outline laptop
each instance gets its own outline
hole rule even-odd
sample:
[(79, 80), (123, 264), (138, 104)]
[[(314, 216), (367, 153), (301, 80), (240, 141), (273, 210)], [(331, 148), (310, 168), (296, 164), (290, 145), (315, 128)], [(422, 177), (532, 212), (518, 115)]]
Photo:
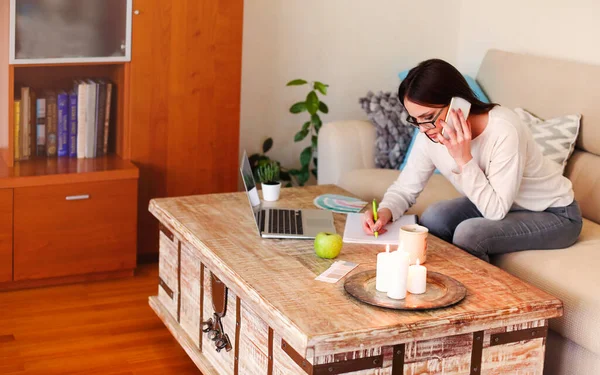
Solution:
[(259, 235), (264, 238), (297, 239), (314, 239), (318, 233), (323, 232), (336, 233), (332, 212), (328, 211), (316, 209), (293, 209), (264, 207), (261, 202), (247, 154), (245, 151), (241, 163), (240, 170), (248, 198)]

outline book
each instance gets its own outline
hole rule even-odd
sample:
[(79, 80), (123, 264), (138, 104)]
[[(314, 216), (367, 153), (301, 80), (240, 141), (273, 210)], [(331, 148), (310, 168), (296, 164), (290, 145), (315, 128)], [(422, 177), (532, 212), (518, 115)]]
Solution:
[(37, 101), (37, 96), (34, 90), (30, 88), (29, 93), (29, 115), (27, 120), (28, 122), (28, 131), (26, 135), (27, 139), (27, 159), (30, 159), (36, 153), (37, 125), (36, 119), (37, 109), (36, 105)]
[(401, 226), (417, 223), (417, 215), (405, 215), (399, 218), (395, 221), (388, 224), (385, 228), (388, 232), (381, 234), (379, 234), (377, 239), (376, 237), (365, 233), (362, 227), (362, 213), (349, 213), (347, 217), (343, 240), (344, 243), (354, 243), (390, 245), (398, 245), (399, 239), (399, 231)]
[(98, 94), (98, 84), (92, 80), (87, 80), (87, 94), (86, 123), (84, 133), (85, 131), (85, 143), (84, 147), (85, 153), (85, 158), (95, 158), (95, 150), (96, 140), (95, 142), (96, 132), (95, 127), (97, 110), (96, 101)]
[(104, 151), (104, 134), (106, 111), (107, 85), (105, 81), (100, 80), (96, 83), (98, 83), (97, 112), (95, 126), (96, 127), (95, 138), (95, 156), (102, 156)]
[(85, 156), (86, 135), (87, 117), (88, 89), (88, 84), (84, 81), (77, 81), (76, 85), (77, 91), (77, 158), (84, 158)]
[(36, 156), (44, 156), (46, 153), (46, 111), (47, 107), (45, 98), (40, 98), (36, 100)]
[(30, 93), (30, 88), (26, 87), (21, 87), (21, 123), (20, 138), (21, 156), (20, 160), (24, 160), (29, 159), (30, 155), (30, 144), (28, 143), (28, 139), (31, 134), (31, 121), (30, 119), (32, 111), (31, 108), (34, 108), (35, 112), (35, 100), (32, 105)]
[(20, 160), (22, 146), (20, 140), (21, 118), (21, 100), (15, 100), (14, 103), (14, 160)]
[(58, 92), (57, 101), (58, 114), (57, 145), (57, 155), (60, 157), (69, 156), (68, 143), (68, 114), (69, 110), (68, 101), (68, 95), (65, 91)]
[(57, 97), (56, 92), (50, 91), (46, 93), (46, 155), (49, 157), (53, 157), (57, 155), (57, 127), (58, 120), (57, 101)]
[(77, 158), (77, 130), (78, 132), (77, 105), (78, 94), (77, 90), (74, 90), (69, 93), (68, 100), (68, 151), (69, 157)]
[(110, 120), (110, 115), (112, 98), (113, 84), (108, 81), (106, 89), (106, 107), (104, 127), (103, 137), (104, 135), (103, 144), (103, 155), (107, 155), (108, 153), (109, 126)]

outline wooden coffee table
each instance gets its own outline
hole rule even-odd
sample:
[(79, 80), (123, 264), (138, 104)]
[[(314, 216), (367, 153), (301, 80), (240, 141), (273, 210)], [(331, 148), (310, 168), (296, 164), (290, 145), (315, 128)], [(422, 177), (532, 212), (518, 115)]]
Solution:
[[(388, 310), (363, 304), (345, 293), (343, 279), (334, 285), (316, 281), (315, 277), (328, 268), (333, 261), (315, 257), (312, 241), (290, 240), (263, 240), (258, 236), (246, 195), (242, 193), (158, 199), (150, 202), (150, 210), (161, 222), (160, 245), (160, 276), (157, 296), (149, 297), (151, 306), (204, 374), (337, 374), (361, 370), (355, 374), (542, 374), (548, 320), (562, 315), (562, 303), (558, 299), (459, 249), (432, 236), (428, 242), (428, 269), (458, 279), (467, 289), (467, 297), (457, 305), (446, 309), (412, 312)], [(281, 198), (273, 207), (312, 208), (314, 198), (322, 193), (350, 194), (335, 185), (282, 189)], [(351, 274), (375, 268), (376, 254), (382, 250), (381, 246), (345, 244), (339, 259), (361, 264)], [(346, 216), (335, 214), (337, 233), (343, 234)], [(212, 324), (213, 332), (202, 333), (202, 322), (212, 319), (222, 324)], [(212, 341), (209, 335), (220, 336), (221, 342)], [(217, 352), (216, 345), (224, 348)]]

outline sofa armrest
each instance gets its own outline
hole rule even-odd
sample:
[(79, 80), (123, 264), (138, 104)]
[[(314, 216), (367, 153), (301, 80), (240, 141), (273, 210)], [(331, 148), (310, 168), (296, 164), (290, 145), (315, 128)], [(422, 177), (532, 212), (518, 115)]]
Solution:
[(366, 169), (375, 168), (375, 149), (376, 129), (369, 121), (351, 120), (353, 121), (341, 121), (324, 124), (319, 133), (318, 146), (318, 184), (338, 184), (341, 175), (347, 172), (358, 169)]

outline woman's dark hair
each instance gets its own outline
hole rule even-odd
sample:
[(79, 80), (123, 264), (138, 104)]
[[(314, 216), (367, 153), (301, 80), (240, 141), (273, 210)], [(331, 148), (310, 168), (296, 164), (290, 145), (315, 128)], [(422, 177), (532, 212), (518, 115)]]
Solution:
[(450, 104), (451, 98), (457, 96), (462, 98), (471, 103), (471, 108), (470, 113), (477, 114), (481, 114), (489, 112), (497, 103), (485, 103), (478, 99), (461, 73), (452, 65), (440, 59), (431, 59), (422, 62), (417, 66), (409, 71), (408, 75), (401, 83), (398, 90), (398, 98), (404, 103), (405, 98), (421, 105), (432, 107), (442, 107)]

